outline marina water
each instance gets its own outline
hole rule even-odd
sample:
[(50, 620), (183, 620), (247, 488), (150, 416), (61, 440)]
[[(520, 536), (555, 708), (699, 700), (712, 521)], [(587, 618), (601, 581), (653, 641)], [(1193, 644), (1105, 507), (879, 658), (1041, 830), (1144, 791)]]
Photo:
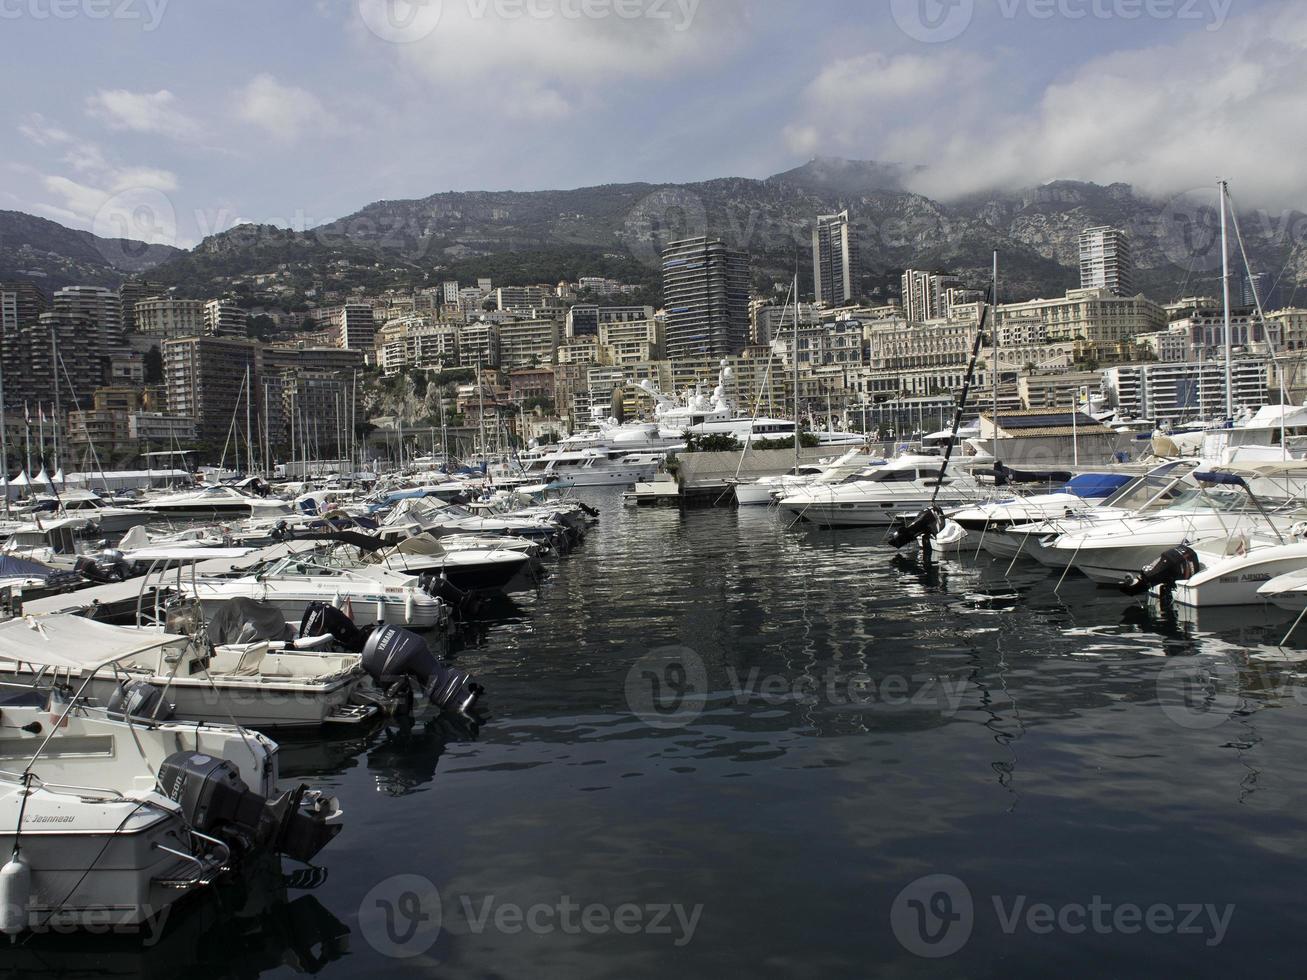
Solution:
[(363, 735), (283, 742), (283, 778), (308, 780), (339, 795), (351, 825), (320, 857), (324, 868), (226, 890), (177, 915), (156, 941), (117, 944), (100, 937), (42, 937), (0, 953), (0, 976), (142, 975), (183, 976), (697, 977), (1034, 976), (1076, 968), (1113, 976), (1293, 970), (1307, 815), (1307, 691), (1298, 672), (1307, 636), (1278, 647), (1293, 618), (1260, 608), (1193, 625), (1070, 575), (1062, 584), (1043, 567), (963, 554), (928, 569), (881, 546), (882, 531), (790, 529), (774, 511), (623, 509), (618, 490), (583, 493), (603, 518), (580, 550), (556, 563), (539, 591), (519, 593), (466, 638), (456, 660), (487, 686), (490, 717), (477, 733), (425, 716)]

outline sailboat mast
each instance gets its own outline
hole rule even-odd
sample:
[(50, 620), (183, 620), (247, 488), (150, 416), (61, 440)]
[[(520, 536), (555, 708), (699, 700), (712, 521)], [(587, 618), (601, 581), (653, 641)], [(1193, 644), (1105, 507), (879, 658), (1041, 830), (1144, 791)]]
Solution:
[(254, 470), (254, 434), (252, 426), (252, 394), (251, 373), (249, 364), (247, 362), (246, 373), (246, 425), (247, 475), (252, 475)]
[(1232, 339), (1231, 308), (1231, 295), (1226, 206), (1227, 182), (1223, 179), (1218, 182), (1218, 194), (1219, 198), (1222, 264), (1225, 365), (1226, 419), (1233, 419), (1232, 359), (1233, 344)]
[(795, 474), (799, 473), (801, 462), (801, 435), (799, 385), (799, 352), (798, 277), (796, 272), (794, 279), (792, 292), (793, 300), (792, 314), (794, 319), (793, 369), (794, 373), (794, 448)]
[(996, 463), (998, 462), (999, 400), (999, 350), (997, 305), (998, 287), (998, 251), (994, 249), (993, 258), (991, 309), (992, 353), (992, 415), (994, 436), (992, 453)]
[(0, 363), (0, 483), (3, 487), (4, 495), (3, 507), (6, 519), (10, 518), (10, 504), (8, 468), (8, 435), (6, 410), (3, 379), (3, 365)]

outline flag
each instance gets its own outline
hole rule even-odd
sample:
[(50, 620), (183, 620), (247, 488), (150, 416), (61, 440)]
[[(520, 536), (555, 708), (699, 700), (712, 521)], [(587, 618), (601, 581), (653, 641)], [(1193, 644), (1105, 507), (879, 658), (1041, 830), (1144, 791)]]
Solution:
[(24, 412), (25, 420), (26, 424), (30, 425), (31, 420), (29, 403), (25, 401), (24, 406)]
[(39, 404), (38, 406), (39, 420), (40, 424), (44, 425), (47, 420), (44, 411), (43, 405)]

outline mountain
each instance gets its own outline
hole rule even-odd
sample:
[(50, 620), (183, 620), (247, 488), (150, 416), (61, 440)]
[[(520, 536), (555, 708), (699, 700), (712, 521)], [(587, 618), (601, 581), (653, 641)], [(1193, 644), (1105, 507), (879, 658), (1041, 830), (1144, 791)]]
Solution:
[[(199, 296), (236, 287), (254, 292), (276, 287), (285, 301), (326, 292), (489, 276), (498, 284), (515, 285), (595, 274), (646, 285), (650, 299), (657, 301), (659, 251), (665, 242), (696, 233), (717, 236), (751, 253), (757, 287), (788, 280), (797, 267), (803, 291), (811, 291), (811, 232), (816, 215), (850, 208), (862, 257), (861, 293), (869, 297), (896, 295), (898, 275), (905, 266), (956, 272), (980, 287), (989, 281), (992, 251), (999, 250), (1002, 300), (1058, 295), (1079, 283), (1078, 238), (1083, 229), (1104, 223), (1130, 232), (1140, 289), (1159, 301), (1220, 290), (1215, 189), (1193, 198), (1151, 199), (1127, 185), (1056, 181), (1025, 190), (995, 191), (939, 202), (910, 189), (921, 169), (879, 162), (821, 158), (766, 179), (724, 178), (685, 184), (611, 184), (570, 190), (445, 192), (414, 200), (380, 201), (322, 227), (303, 232), (249, 225), (210, 237), (189, 253), (174, 255), (151, 270), (151, 277)], [(1307, 275), (1307, 245), (1295, 239), (1306, 218), (1297, 211), (1276, 215), (1254, 212), (1239, 214), (1252, 266), (1280, 279), (1287, 297)]]
[(70, 229), (53, 221), (14, 211), (0, 211), (0, 279), (33, 278), (49, 291), (73, 284), (116, 286), (125, 278), (148, 270), (183, 252), (166, 245), (154, 245), (127, 239), (105, 239), (88, 232)]

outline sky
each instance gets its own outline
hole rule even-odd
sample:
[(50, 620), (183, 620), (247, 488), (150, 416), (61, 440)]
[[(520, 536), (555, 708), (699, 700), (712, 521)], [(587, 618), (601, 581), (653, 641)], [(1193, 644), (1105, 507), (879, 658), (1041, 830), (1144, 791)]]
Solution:
[(369, 202), (458, 190), (537, 190), (629, 181), (680, 182), (726, 176), (765, 177), (821, 155), (920, 164), (913, 189), (940, 199), (1000, 187), (1025, 187), (1060, 178), (1126, 183), (1161, 198), (1229, 178), (1239, 206), (1307, 208), (1301, 160), (1307, 159), (1307, 23), (1302, 0), (0, 0), (0, 208), (24, 211), (98, 233), (186, 246), (245, 221), (308, 229), (355, 211)]

